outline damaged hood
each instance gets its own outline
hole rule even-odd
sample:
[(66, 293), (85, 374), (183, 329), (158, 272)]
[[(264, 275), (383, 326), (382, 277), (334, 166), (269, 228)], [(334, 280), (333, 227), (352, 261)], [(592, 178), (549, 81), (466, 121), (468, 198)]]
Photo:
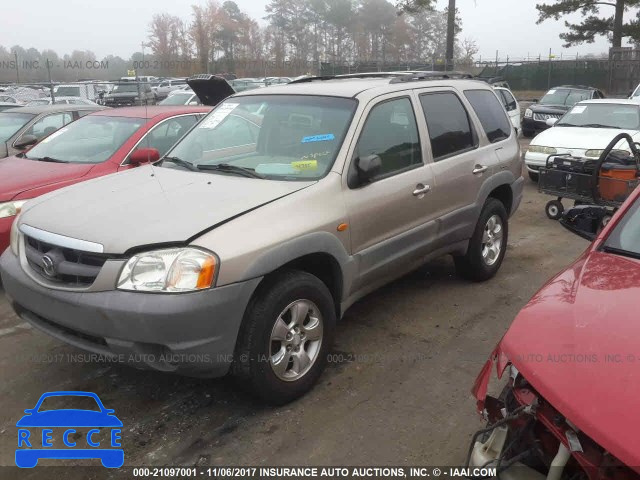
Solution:
[(121, 254), (133, 248), (166, 243), (183, 243), (222, 223), (315, 183), (265, 180), (218, 174), (191, 172), (170, 168), (144, 166), (122, 173), (103, 177), (50, 193), (28, 203), (20, 218), (20, 225), (27, 225), (50, 232), (103, 245), (105, 253)]
[(500, 345), (500, 350), (545, 399), (580, 429), (605, 449), (629, 466), (640, 466), (640, 451), (637, 447), (640, 418), (638, 403), (640, 395), (640, 321), (638, 314), (640, 307), (640, 261), (595, 251), (580, 258), (575, 264), (552, 280), (535, 296), (516, 318)]

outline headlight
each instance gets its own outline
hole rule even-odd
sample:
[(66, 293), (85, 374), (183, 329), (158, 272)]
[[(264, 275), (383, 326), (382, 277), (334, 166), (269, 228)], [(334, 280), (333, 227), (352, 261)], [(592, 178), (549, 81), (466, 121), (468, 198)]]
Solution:
[(13, 253), (17, 256), (19, 255), (19, 243), (18, 224), (18, 220), (19, 214), (14, 220), (11, 227), (10, 234), (10, 248)]
[(22, 207), (26, 202), (28, 200), (22, 200), (18, 201), (0, 203), (0, 218), (5, 218), (15, 216), (19, 214)]
[(527, 108), (525, 111), (524, 116), (526, 118), (532, 118), (533, 116), (533, 112), (532, 110)]
[[(592, 150), (588, 150), (585, 152), (585, 156), (589, 158), (599, 158), (605, 150), (600, 150), (594, 149)], [(616, 153), (622, 155), (630, 155), (630, 152), (625, 150), (617, 149), (615, 149), (610, 152), (612, 153)]]
[(218, 265), (217, 257), (213, 254), (194, 248), (175, 248), (146, 252), (132, 257), (126, 264), (121, 273), (116, 287), (121, 290), (152, 292), (190, 292), (210, 288), (214, 282)]
[(539, 153), (548, 155), (552, 155), (557, 153), (556, 149), (557, 148), (544, 146), (530, 145), (528, 149), (529, 152), (534, 153)]

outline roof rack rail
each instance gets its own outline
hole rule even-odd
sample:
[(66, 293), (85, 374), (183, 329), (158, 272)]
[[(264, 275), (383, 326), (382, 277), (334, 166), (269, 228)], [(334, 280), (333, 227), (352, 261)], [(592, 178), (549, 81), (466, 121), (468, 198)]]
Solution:
[(288, 84), (305, 83), (309, 83), (315, 81), (324, 81), (338, 79), (355, 79), (378, 78), (393, 78), (398, 76), (398, 73), (382, 72), (362, 72), (364, 73), (359, 73), (339, 75), (315, 76), (303, 78), (291, 82)]
[(473, 79), (474, 77), (470, 74), (459, 72), (426, 72), (422, 73), (403, 75), (398, 75), (389, 82), (392, 84), (428, 80), (436, 80), (459, 79)]

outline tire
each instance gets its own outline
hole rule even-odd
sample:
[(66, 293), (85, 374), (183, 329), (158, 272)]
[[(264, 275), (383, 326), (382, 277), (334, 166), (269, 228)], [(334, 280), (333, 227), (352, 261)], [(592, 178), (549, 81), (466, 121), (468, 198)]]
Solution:
[[(458, 256), (454, 257), (455, 264), (458, 275), (469, 280), (479, 282), (489, 280), (498, 272), (504, 258), (508, 241), (508, 216), (503, 203), (494, 198), (489, 198), (484, 205), (469, 244), (467, 252), (464, 256)], [(491, 237), (486, 237), (489, 221), (497, 218), (500, 222), (500, 237), (497, 236), (497, 231), (493, 231)]]
[(540, 174), (529, 171), (528, 173), (529, 177), (533, 182), (538, 183), (539, 177), (539, 175)]
[[(332, 345), (336, 321), (336, 314), (334, 300), (326, 285), (316, 277), (306, 272), (292, 270), (283, 272), (266, 280), (255, 294), (246, 311), (240, 330), (236, 346), (232, 373), (241, 387), (271, 404), (280, 405), (288, 403), (303, 395), (313, 387), (326, 366), (328, 354)], [(298, 318), (304, 317), (303, 322), (295, 323), (293, 311), (303, 312), (305, 308), (309, 309)], [(305, 363), (298, 354), (305, 353), (312, 363), (305, 368), (299, 368)], [(287, 362), (279, 362), (280, 368), (274, 367), (274, 359), (280, 355)], [(285, 329), (276, 333), (281, 318)], [(315, 337), (320, 333), (320, 341), (311, 340), (312, 331)], [(295, 333), (294, 323), (298, 325), (300, 333)], [(274, 340), (278, 336), (283, 340)], [(319, 322), (321, 329), (317, 330)]]
[(548, 218), (554, 220), (558, 220), (561, 218), (564, 211), (564, 206), (560, 201), (556, 200), (552, 200), (547, 203), (545, 207), (545, 212)]
[(524, 128), (522, 132), (524, 137), (529, 138), (533, 138), (535, 135), (535, 131), (531, 130), (526, 130)]

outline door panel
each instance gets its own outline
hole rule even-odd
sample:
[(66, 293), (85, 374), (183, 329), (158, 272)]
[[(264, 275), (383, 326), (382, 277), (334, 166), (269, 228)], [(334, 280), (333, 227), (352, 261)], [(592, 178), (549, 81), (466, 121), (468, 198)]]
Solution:
[(497, 159), (493, 153), (481, 145), (477, 129), (469, 114), (468, 108), (465, 103), (454, 90), (429, 90), (419, 95), (422, 112), (426, 120), (433, 159), (432, 169), (435, 180), (435, 190), (430, 200), (435, 213), (440, 220), (438, 247), (467, 239), (475, 225), (475, 204), (484, 179), (490, 174), (492, 166), (497, 163)]
[(435, 234), (435, 223), (429, 236), (427, 223), (433, 218), (429, 204), (433, 182), (431, 167), (424, 164), (413, 104), (409, 97), (385, 98), (369, 108), (366, 121), (362, 129), (349, 169), (355, 170), (358, 158), (377, 154), (381, 159), (382, 171), (371, 183), (353, 188), (345, 187), (345, 201), (349, 214), (352, 252), (359, 260), (359, 276), (352, 289), (354, 291), (383, 278), (406, 270), (409, 263), (424, 249)]

